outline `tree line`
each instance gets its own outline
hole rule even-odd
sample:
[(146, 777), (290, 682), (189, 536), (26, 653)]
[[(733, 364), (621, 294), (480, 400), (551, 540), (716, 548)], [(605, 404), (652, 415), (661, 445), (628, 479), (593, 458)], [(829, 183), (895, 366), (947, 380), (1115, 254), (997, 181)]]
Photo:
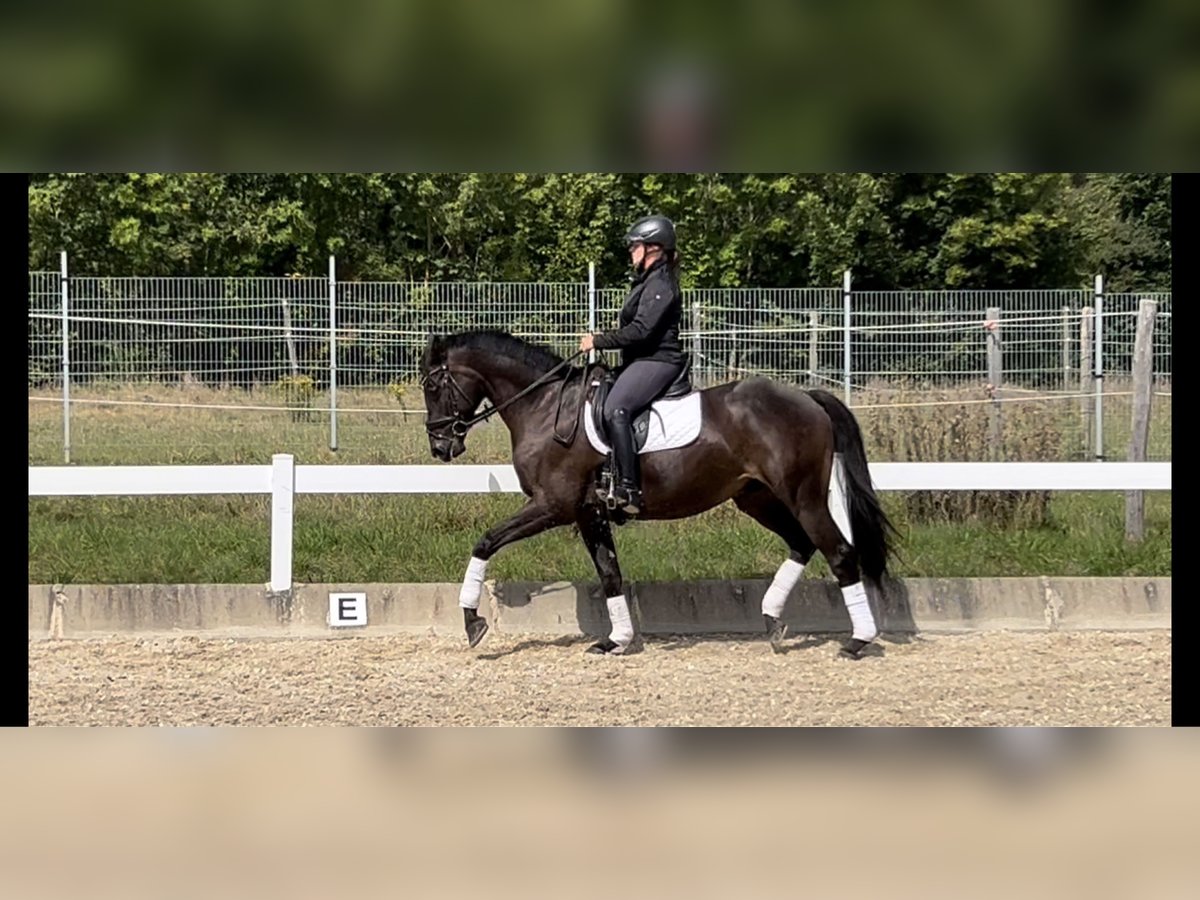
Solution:
[(74, 275), (240, 276), (324, 275), (330, 254), (337, 258), (339, 280), (580, 282), (594, 261), (600, 286), (620, 286), (630, 273), (621, 237), (629, 223), (650, 212), (666, 213), (678, 224), (684, 287), (837, 286), (848, 267), (861, 290), (1019, 289), (1088, 287), (1098, 273), (1112, 292), (1171, 289), (1171, 186), (1168, 174), (997, 173), (993, 174), (566, 174), (488, 173), (320, 174), (121, 173), (31, 175), (29, 194), (30, 270), (57, 270), (59, 251), (67, 250)]

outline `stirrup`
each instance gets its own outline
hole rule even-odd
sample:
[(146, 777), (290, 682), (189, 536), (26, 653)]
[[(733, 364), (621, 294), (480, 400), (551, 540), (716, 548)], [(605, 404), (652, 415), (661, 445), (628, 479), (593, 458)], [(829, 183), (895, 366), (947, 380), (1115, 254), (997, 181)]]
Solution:
[(618, 506), (626, 513), (632, 515), (636, 515), (640, 513), (644, 506), (642, 491), (635, 487), (622, 486), (617, 489), (619, 496), (615, 498)]

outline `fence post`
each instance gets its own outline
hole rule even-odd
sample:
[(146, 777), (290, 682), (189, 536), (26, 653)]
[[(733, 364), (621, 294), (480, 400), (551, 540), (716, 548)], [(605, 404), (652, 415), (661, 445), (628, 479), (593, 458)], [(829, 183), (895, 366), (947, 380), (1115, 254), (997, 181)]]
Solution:
[(281, 300), (286, 348), (293, 378), (298, 375), (298, 365), (293, 338), (289, 299), (284, 295)]
[[(588, 333), (595, 333), (597, 326), (597, 316), (595, 282), (595, 266), (594, 261), (589, 262), (588, 283)], [(590, 364), (595, 364), (596, 352), (595, 350), (589, 352), (588, 360)]]
[(694, 300), (692, 306), (692, 327), (693, 331), (692, 350), (692, 367), (693, 371), (697, 371), (697, 366), (700, 360), (700, 339), (701, 317), (701, 309), (699, 300)]
[(69, 335), (68, 312), (68, 268), (66, 251), (60, 252), (61, 271), (60, 280), (61, 302), (61, 324), (63, 403), (63, 438), (64, 464), (70, 464), (70, 415), (69, 392)]
[(1102, 403), (1103, 387), (1103, 276), (1095, 275), (1094, 298), (1095, 319), (1094, 336), (1095, 347), (1094, 354), (1094, 383), (1095, 397), (1094, 406), (1095, 410), (1094, 425), (1095, 429), (1094, 444), (1095, 460), (1104, 460), (1103, 425), (1103, 407)]
[(819, 312), (815, 310), (809, 310), (809, 351), (808, 372), (810, 382), (816, 382), (819, 361), (818, 344)]
[(1090, 439), (1092, 432), (1092, 408), (1088, 395), (1091, 391), (1091, 385), (1093, 374), (1093, 343), (1094, 309), (1088, 305), (1081, 309), (1080, 334), (1079, 402), (1081, 429), (1081, 443), (1083, 452), (1086, 457), (1090, 450)]
[(851, 385), (851, 273), (848, 268), (844, 271), (843, 282), (843, 300), (844, 328), (843, 351), (844, 381), (844, 398), (846, 406), (850, 406)]
[(271, 490), (272, 496), (270, 590), (275, 593), (290, 591), (292, 586), (293, 526), (295, 479), (294, 457), (289, 454), (275, 454), (272, 458)]
[(1061, 358), (1063, 377), (1063, 391), (1071, 390), (1072, 372), (1070, 361), (1071, 349), (1070, 308), (1064, 305), (1061, 309), (1062, 315)]
[(989, 449), (992, 461), (997, 461), (1002, 457), (1001, 385), (1003, 374), (1000, 320), (1001, 312), (1000, 307), (989, 307), (986, 311), (985, 333), (988, 386), (989, 392), (994, 401), (989, 408)]
[(329, 298), (329, 342), (330, 378), (330, 450), (335, 452), (338, 448), (337, 431), (337, 405), (336, 401), (337, 383), (336, 326), (336, 288), (335, 257), (330, 254), (329, 261), (328, 286)]
[[(1153, 333), (1157, 310), (1157, 301), (1144, 297), (1140, 302), (1138, 314), (1133, 363), (1133, 394), (1132, 425), (1128, 459), (1131, 463), (1146, 461), (1149, 436), (1153, 373)], [(1128, 491), (1126, 495), (1125, 536), (1127, 541), (1142, 541), (1144, 534), (1144, 491)]]

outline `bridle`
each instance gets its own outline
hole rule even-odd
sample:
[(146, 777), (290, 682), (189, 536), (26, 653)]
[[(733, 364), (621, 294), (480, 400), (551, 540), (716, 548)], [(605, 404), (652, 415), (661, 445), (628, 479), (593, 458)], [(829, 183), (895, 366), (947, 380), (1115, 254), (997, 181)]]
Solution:
[[(582, 355), (586, 351), (579, 351), (562, 361), (522, 390), (502, 403), (491, 407), (483, 412), (469, 418), (464, 418), (462, 411), (456, 408), (452, 416), (440, 417), (426, 422), (426, 432), (433, 437), (439, 437), (435, 432), (449, 425), (453, 435), (460, 440), (465, 437), (471, 427), (499, 412), (545, 383), (558, 371)], [(472, 401), (455, 378), (447, 363), (443, 363), (420, 378), (420, 385), (423, 391), (428, 384), (441, 389), (447, 382), (468, 405)]]

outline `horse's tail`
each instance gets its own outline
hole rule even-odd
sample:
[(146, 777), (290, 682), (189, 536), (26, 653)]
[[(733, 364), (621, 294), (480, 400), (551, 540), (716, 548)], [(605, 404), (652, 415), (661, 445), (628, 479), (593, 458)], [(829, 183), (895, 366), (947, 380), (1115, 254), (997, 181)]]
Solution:
[(859, 426), (851, 411), (834, 395), (824, 390), (814, 389), (808, 392), (826, 412), (833, 425), (835, 452), (841, 454), (846, 478), (850, 524), (853, 534), (853, 541), (864, 574), (878, 585), (886, 571), (888, 559), (895, 554), (895, 543), (898, 533), (882, 508), (871, 482), (865, 450)]

